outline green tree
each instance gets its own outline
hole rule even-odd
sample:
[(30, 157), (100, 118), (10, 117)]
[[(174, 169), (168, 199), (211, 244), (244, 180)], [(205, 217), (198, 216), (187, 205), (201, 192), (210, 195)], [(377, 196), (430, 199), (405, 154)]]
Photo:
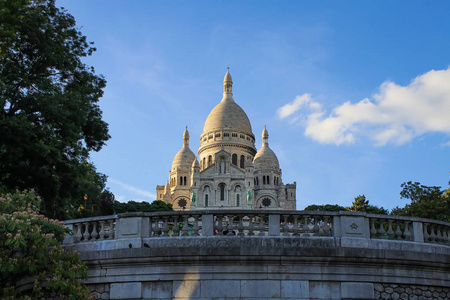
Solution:
[[(87, 268), (80, 258), (78, 253), (70, 253), (63, 250), (61, 243), (68, 231), (61, 222), (47, 218), (39, 213), (39, 207), (42, 201), (36, 196), (34, 192), (17, 193), (0, 195), (0, 299), (48, 299), (57, 294), (61, 299), (88, 299), (90, 295), (88, 289), (80, 282), (80, 278), (87, 278)], [(23, 291), (16, 288), (16, 284), (23, 279), (30, 279), (32, 283), (30, 289)]]
[(54, 0), (0, 0), (0, 183), (10, 191), (34, 188), (44, 199), (42, 207), (43, 212), (52, 217), (65, 218), (67, 209), (77, 208), (83, 203), (84, 195), (88, 195), (88, 199), (97, 199), (103, 190), (106, 178), (96, 170), (89, 160), (89, 151), (99, 151), (109, 138), (107, 125), (102, 119), (102, 113), (98, 105), (106, 83), (103, 77), (95, 74), (94, 69), (84, 64), (81, 59), (90, 55), (96, 50), (75, 26), (75, 19), (64, 10), (56, 7)]
[(131, 200), (126, 203), (122, 203), (118, 201), (114, 201), (113, 208), (116, 213), (135, 212), (147, 212), (168, 211), (173, 211), (172, 204), (159, 200), (154, 200), (151, 204), (145, 201), (141, 202), (138, 202)]
[(402, 208), (396, 207), (391, 211), (391, 214), (396, 215), (408, 216), (440, 220), (450, 222), (450, 195), (449, 190), (442, 189), (438, 186), (428, 186), (422, 185), (418, 182), (413, 182), (409, 181), (402, 184), (401, 198), (410, 199), (411, 203)]
[(365, 195), (358, 195), (354, 200), (351, 207), (348, 208), (348, 210), (358, 212), (364, 212), (372, 214), (388, 214), (388, 210), (381, 207), (376, 206), (372, 205), (369, 204), (369, 200), (366, 199)]
[(333, 204), (326, 204), (324, 205), (310, 205), (308, 206), (303, 210), (308, 211), (331, 211), (335, 212), (342, 211), (347, 211), (347, 209), (345, 207), (337, 205), (338, 204), (331, 205)]

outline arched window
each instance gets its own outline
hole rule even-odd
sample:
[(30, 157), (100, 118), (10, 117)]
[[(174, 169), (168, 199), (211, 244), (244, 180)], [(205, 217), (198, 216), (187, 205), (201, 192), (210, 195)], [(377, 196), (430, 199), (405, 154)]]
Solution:
[(184, 184), (186, 187), (187, 183), (187, 179), (185, 175), (184, 177)]
[(259, 185), (259, 177), (256, 177), (256, 185)]
[(266, 178), (267, 177), (263, 176), (263, 185), (267, 184), (266, 183)]
[(240, 194), (237, 194), (236, 197), (236, 206), (240, 206)]
[(208, 158), (208, 167), (211, 166), (212, 162), (212, 158), (211, 154)]
[(206, 159), (204, 156), (203, 161), (203, 169), (207, 167), (206, 164)]
[(204, 200), (205, 207), (208, 207), (208, 194), (206, 194), (205, 197), (205, 202)]
[(224, 201), (225, 199), (225, 185), (226, 184), (223, 183), (219, 184), (220, 192), (220, 201)]
[(245, 164), (245, 157), (246, 156), (242, 155), (240, 157), (240, 168), (244, 168)]
[(232, 157), (232, 164), (236, 166), (237, 166), (237, 154), (233, 154)]
[(179, 185), (183, 185), (183, 178), (181, 175), (180, 178)]

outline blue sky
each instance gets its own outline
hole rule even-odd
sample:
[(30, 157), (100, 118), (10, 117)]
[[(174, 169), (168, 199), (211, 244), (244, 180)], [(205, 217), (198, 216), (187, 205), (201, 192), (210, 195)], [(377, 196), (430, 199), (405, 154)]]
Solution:
[(76, 19), (77, 25), (98, 50), (84, 61), (106, 77), (108, 83), (100, 105), (110, 129), (111, 139), (99, 153), (92, 153), (91, 157), (98, 170), (109, 176), (107, 185), (119, 200), (154, 201), (156, 184), (165, 184), (173, 158), (182, 146), (182, 134), (187, 124), (191, 137), (190, 148), (196, 153), (206, 117), (222, 97), (222, 81), (228, 66), (233, 79), (233, 97), (249, 116), (259, 149), (261, 145), (261, 132), (266, 124), (269, 134), (269, 145), (279, 158), (284, 183), (297, 182), (297, 208), (301, 209), (310, 204), (335, 204), (349, 206), (356, 196), (364, 194), (372, 204), (389, 208), (405, 205), (408, 201), (399, 197), (401, 183), (409, 180), (448, 188), (450, 162), (450, 1), (131, 1), (58, 1), (56, 5), (65, 7)]

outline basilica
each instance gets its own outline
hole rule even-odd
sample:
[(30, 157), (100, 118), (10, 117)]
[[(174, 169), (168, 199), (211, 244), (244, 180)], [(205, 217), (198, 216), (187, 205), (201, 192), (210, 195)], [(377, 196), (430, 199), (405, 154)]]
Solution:
[(258, 152), (255, 146), (255, 137), (253, 133), (249, 118), (242, 108), (234, 101), (232, 91), (233, 82), (228, 69), (223, 84), (224, 88), (222, 101), (211, 111), (206, 120), (203, 131), (200, 137), (200, 146), (198, 152), (198, 159), (189, 147), (190, 136), (186, 126), (183, 136), (183, 148), (174, 156), (167, 183), (156, 187), (157, 199), (172, 204), (175, 210), (218, 209), (279, 209), (296, 210), (296, 181), (292, 184), (284, 184), (282, 180), (282, 174), (277, 157), (269, 146), (269, 135), (265, 126), (262, 132), (262, 144)]

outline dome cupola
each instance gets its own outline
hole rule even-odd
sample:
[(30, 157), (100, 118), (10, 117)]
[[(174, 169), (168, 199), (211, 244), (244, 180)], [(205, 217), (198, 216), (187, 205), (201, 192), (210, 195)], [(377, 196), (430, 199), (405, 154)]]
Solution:
[(256, 154), (254, 158), (253, 163), (255, 168), (266, 169), (278, 170), (279, 168), (279, 163), (277, 157), (273, 151), (269, 148), (268, 143), (268, 141), (269, 135), (265, 125), (262, 134), (262, 147)]
[[(205, 150), (213, 148), (224, 149), (233, 153), (233, 147), (239, 147), (252, 157), (256, 153), (256, 149), (254, 145), (254, 136), (248, 116), (244, 111), (234, 100), (232, 90), (233, 83), (231, 75), (228, 68), (223, 81), (223, 97), (220, 103), (215, 106), (209, 114), (205, 122), (203, 132), (200, 139), (200, 146), (199, 151), (200, 159), (202, 160), (202, 154)], [(210, 155), (209, 150), (207, 154)]]
[(190, 150), (189, 145), (189, 133), (186, 125), (186, 128), (183, 135), (183, 146), (182, 148), (175, 156), (172, 163), (172, 167), (171, 171), (175, 171), (177, 168), (185, 170), (190, 170), (194, 161), (196, 160), (196, 157), (194, 153)]

